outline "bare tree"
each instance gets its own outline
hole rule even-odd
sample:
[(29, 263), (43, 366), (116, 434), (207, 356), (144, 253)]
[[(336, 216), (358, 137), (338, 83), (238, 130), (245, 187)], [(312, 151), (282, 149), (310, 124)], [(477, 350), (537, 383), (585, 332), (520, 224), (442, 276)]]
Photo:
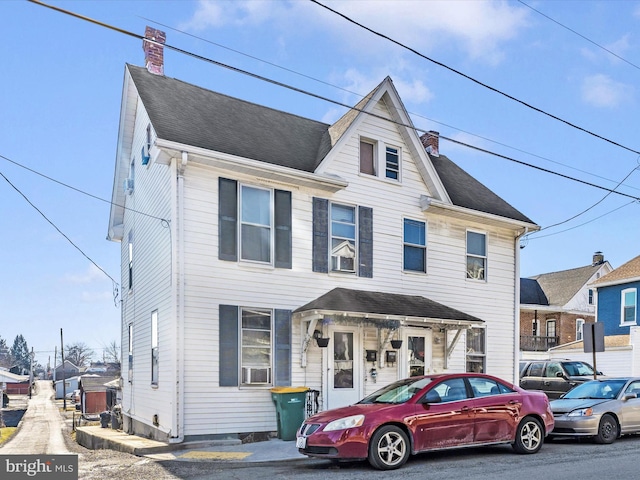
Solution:
[(120, 347), (116, 341), (112, 340), (108, 345), (104, 347), (104, 358), (105, 362), (111, 363), (115, 363), (120, 364)]
[(65, 359), (71, 362), (75, 365), (79, 367), (89, 366), (95, 354), (95, 352), (83, 342), (77, 342), (65, 345)]

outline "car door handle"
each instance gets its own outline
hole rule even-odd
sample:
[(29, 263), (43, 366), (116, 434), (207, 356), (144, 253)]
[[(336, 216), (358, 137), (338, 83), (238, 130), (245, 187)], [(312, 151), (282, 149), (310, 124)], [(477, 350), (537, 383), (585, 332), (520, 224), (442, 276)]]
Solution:
[(510, 399), (509, 404), (513, 405), (521, 403), (520, 402), (516, 400), (511, 400)]
[(467, 406), (465, 406), (461, 408), (461, 411), (464, 412), (469, 412), (470, 410), (471, 409)]

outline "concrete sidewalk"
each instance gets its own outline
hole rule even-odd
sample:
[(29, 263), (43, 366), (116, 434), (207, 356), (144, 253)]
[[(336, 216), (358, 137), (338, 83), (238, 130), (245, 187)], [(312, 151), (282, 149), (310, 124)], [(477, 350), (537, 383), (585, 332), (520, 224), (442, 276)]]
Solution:
[(196, 442), (188, 442), (177, 444), (169, 444), (125, 433), (121, 431), (97, 426), (77, 427), (76, 434), (76, 439), (79, 444), (91, 449), (111, 449), (139, 456), (143, 456), (157, 460), (201, 461), (244, 462), (265, 462), (303, 460), (308, 458), (300, 454), (295, 446), (295, 441), (285, 441), (278, 439), (243, 444), (240, 440), (227, 440)]

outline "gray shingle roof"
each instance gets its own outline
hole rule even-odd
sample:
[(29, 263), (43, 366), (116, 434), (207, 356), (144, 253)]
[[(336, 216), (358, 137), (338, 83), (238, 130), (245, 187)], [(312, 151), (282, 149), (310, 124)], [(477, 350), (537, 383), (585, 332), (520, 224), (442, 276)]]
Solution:
[(145, 68), (127, 65), (158, 138), (162, 139), (305, 171), (313, 173), (319, 162), (319, 152), (324, 150), (326, 155), (330, 147), (327, 133), (329, 125), (231, 97), (164, 76), (150, 74)]
[[(333, 126), (224, 95), (171, 78), (149, 73), (145, 68), (126, 65), (158, 137), (162, 139), (312, 173), (332, 147), (331, 132), (334, 143), (353, 120), (356, 110), (349, 111)], [(454, 205), (528, 223), (533, 222), (467, 173), (446, 157), (442, 156), (430, 158)]]
[(431, 157), (432, 162), (453, 204), (459, 206), (529, 223), (535, 223), (457, 165), (447, 157), (441, 154), (437, 157)]
[(537, 282), (547, 297), (549, 305), (566, 305), (576, 294), (603, 265), (597, 264), (556, 272), (542, 274), (530, 277), (528, 278)]
[(375, 314), (464, 321), (483, 322), (481, 319), (421, 296), (415, 296), (378, 292), (364, 291), (341, 288), (336, 288), (297, 309), (293, 313), (298, 313), (311, 310), (318, 310)]
[(527, 278), (520, 278), (520, 303), (530, 305), (549, 305), (549, 302), (544, 292), (536, 280)]

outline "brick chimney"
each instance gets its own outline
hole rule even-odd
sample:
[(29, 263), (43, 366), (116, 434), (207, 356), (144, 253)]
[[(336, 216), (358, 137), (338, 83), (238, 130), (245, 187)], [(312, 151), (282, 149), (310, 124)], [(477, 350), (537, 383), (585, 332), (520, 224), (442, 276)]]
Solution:
[(592, 264), (593, 266), (600, 265), (604, 263), (604, 256), (602, 252), (600, 251), (594, 252)]
[(145, 28), (145, 40), (143, 40), (143, 50), (145, 54), (145, 66), (149, 72), (158, 75), (164, 75), (164, 66), (163, 51), (166, 40), (166, 33), (148, 26)]
[(435, 157), (439, 157), (439, 132), (433, 131), (429, 131), (420, 137), (421, 141), (427, 152), (431, 155)]

